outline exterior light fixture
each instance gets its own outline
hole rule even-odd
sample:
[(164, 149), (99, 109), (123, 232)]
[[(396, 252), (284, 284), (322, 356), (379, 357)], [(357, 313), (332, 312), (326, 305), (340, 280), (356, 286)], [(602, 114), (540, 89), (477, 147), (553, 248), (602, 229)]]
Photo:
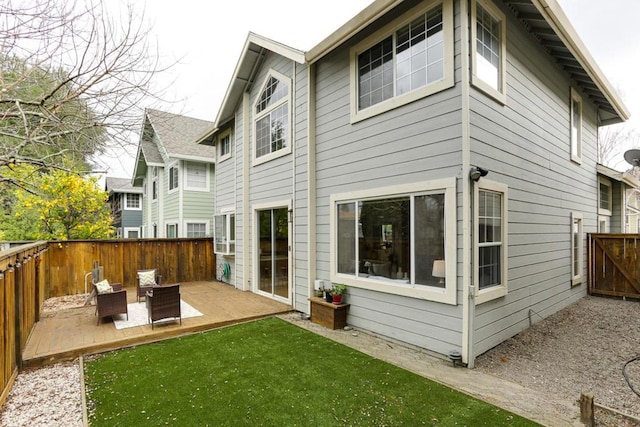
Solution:
[(22, 264), (21, 265), (20, 259), (16, 257), (16, 261), (15, 266), (16, 268), (20, 268)]
[(0, 279), (4, 279), (4, 270), (0, 270)]
[(482, 177), (486, 176), (489, 172), (489, 170), (478, 166), (475, 166), (471, 168), (469, 175), (470, 179), (476, 182)]

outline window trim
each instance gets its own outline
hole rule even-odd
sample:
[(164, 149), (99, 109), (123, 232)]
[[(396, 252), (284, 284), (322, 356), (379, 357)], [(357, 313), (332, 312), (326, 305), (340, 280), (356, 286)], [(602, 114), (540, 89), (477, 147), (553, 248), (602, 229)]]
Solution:
[[(133, 210), (137, 211), (142, 210), (142, 201), (143, 199), (142, 194), (138, 193), (125, 193), (125, 210)], [(138, 196), (138, 207), (133, 207), (129, 206), (129, 196), (133, 196), (134, 195)]]
[[(330, 195), (330, 239), (329, 243), (330, 261), (330, 278), (332, 282), (342, 283), (359, 288), (454, 305), (457, 305), (457, 240), (456, 177), (451, 177), (429, 181), (335, 194)], [(366, 199), (405, 196), (434, 191), (444, 192), (445, 204), (445, 251), (446, 269), (445, 288), (422, 285), (404, 284), (366, 278), (337, 272), (337, 225), (336, 210), (338, 203)]]
[[(167, 183), (168, 193), (170, 194), (175, 192), (179, 190), (180, 184), (180, 172), (179, 161), (175, 161), (168, 166), (167, 171)], [(176, 186), (172, 187), (172, 181), (174, 180), (173, 173), (174, 169), (176, 174), (175, 179), (175, 185)]]
[[(220, 133), (218, 137), (218, 163), (228, 159), (232, 157), (232, 133), (230, 128)], [(225, 154), (222, 154), (223, 141), (222, 143), (222, 139), (226, 137), (230, 138), (229, 139), (229, 152)]]
[[(179, 233), (178, 222), (167, 221), (166, 223), (165, 221), (165, 237), (168, 238), (180, 238)], [(169, 227), (175, 227), (175, 237), (169, 237)]]
[[(252, 165), (257, 166), (283, 156), (287, 155), (291, 153), (291, 147), (293, 143), (292, 134), (292, 123), (291, 110), (293, 86), (292, 79), (270, 68), (264, 80), (260, 90), (257, 94), (255, 101), (252, 105), (252, 113), (253, 117), (252, 122), (253, 129), (252, 146)], [(287, 115), (288, 119), (287, 128), (287, 146), (283, 148), (258, 157), (256, 152), (257, 148), (257, 125), (258, 121), (286, 103), (287, 107)], [(272, 77), (288, 85), (287, 95), (259, 113), (255, 114), (256, 107), (260, 101), (261, 95), (266, 89), (267, 84)]]
[[(570, 272), (571, 276), (571, 286), (575, 286), (581, 284), (584, 279), (584, 227), (583, 214), (580, 212), (571, 212), (570, 219), (571, 217), (570, 232), (570, 241), (571, 252), (570, 256), (571, 262), (571, 268)], [(574, 274), (574, 269), (575, 259), (574, 255), (575, 251), (574, 234), (574, 226), (577, 220), (578, 224), (578, 232), (580, 236), (578, 249), (581, 257), (578, 260), (578, 268), (580, 272), (579, 274)]]
[[(209, 220), (199, 219), (188, 219), (190, 220), (185, 220), (184, 223), (183, 228), (184, 226), (185, 233), (184, 237), (189, 238), (188, 232), (189, 234), (188, 227), (190, 225), (204, 225), (205, 227), (205, 235), (199, 237), (210, 237), (210, 222)], [(191, 238), (195, 238), (197, 237), (193, 237)]]
[[(473, 232), (473, 266), (474, 300), (476, 305), (484, 303), (507, 295), (508, 291), (508, 186), (505, 184), (484, 179), (474, 183), (473, 218), (474, 229)], [(480, 290), (479, 285), (479, 237), (478, 233), (479, 221), (479, 194), (481, 190), (485, 190), (500, 193), (502, 194), (502, 221), (501, 230), (502, 234), (501, 269), (501, 275), (502, 281), (501, 285)]]
[[(598, 198), (597, 196), (598, 210), (598, 215), (608, 216), (612, 216), (612, 191), (613, 189), (611, 181), (606, 178), (600, 176), (598, 179), (598, 186), (597, 190)], [(608, 198), (607, 202), (608, 202), (609, 209), (601, 208), (601, 193), (600, 189), (601, 185), (608, 187)]]
[[(204, 162), (190, 161), (184, 161), (183, 175), (184, 187), (185, 191), (206, 192), (210, 192), (210, 168), (209, 164)], [(194, 187), (189, 184), (189, 169), (190, 165), (200, 165), (204, 166), (205, 172), (205, 187)]]
[[(122, 236), (125, 238), (133, 238), (138, 239), (136, 238), (141, 238), (140, 228), (138, 227), (124, 227), (122, 230)], [(129, 237), (128, 234), (130, 231), (134, 231), (138, 234), (137, 235), (136, 237)]]
[[(571, 86), (570, 93), (570, 125), (569, 129), (570, 135), (570, 157), (572, 161), (578, 164), (582, 164), (583, 138), (583, 104), (581, 95)], [(579, 122), (577, 125), (577, 140), (574, 141), (573, 130), (576, 125), (574, 122), (574, 102), (579, 104)], [(577, 154), (574, 154), (574, 143), (576, 147)]]
[[(506, 89), (506, 79), (507, 75), (506, 70), (506, 15), (496, 6), (491, 1), (483, 0), (475, 0), (471, 2), (471, 63), (472, 67), (471, 74), (471, 84), (503, 105), (507, 104)], [(500, 64), (498, 89), (494, 88), (479, 77), (476, 72), (477, 68), (477, 8), (478, 2), (484, 10), (500, 23), (500, 40), (501, 44), (500, 49)]]
[[(422, 6), (408, 12), (385, 26), (350, 49), (350, 123), (355, 123), (418, 100), (454, 86), (454, 29), (453, 6), (452, 0), (433, 0), (424, 2)], [(419, 15), (442, 3), (443, 27), (443, 79), (397, 96), (397, 95), (362, 110), (358, 110), (358, 56), (362, 53), (389, 36), (393, 36), (398, 29), (409, 23)], [(396, 66), (394, 51), (394, 71)], [(394, 75), (394, 88), (395, 86), (395, 73)]]
[[(231, 225), (231, 217), (234, 216), (234, 238), (235, 236), (235, 208), (222, 208), (218, 214), (214, 215), (213, 239), (214, 247), (214, 253), (217, 254), (227, 256), (231, 256), (235, 255), (235, 237), (233, 240), (229, 239), (232, 230)], [(219, 251), (217, 248), (218, 243), (216, 241), (217, 238), (216, 233), (216, 217), (220, 217), (224, 218), (225, 227), (226, 231), (226, 241), (221, 243), (226, 247), (226, 251)], [(230, 250), (232, 243), (234, 247), (234, 251)]]

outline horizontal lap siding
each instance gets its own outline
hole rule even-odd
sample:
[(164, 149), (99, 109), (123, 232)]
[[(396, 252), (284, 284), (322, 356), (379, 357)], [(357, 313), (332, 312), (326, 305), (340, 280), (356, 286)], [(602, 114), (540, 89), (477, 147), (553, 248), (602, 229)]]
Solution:
[(507, 28), (507, 105), (503, 106), (473, 88), (471, 103), (471, 163), (489, 168), (488, 179), (509, 185), (508, 293), (505, 297), (476, 306), (475, 328), (473, 333), (476, 356), (523, 330), (535, 322), (574, 302), (586, 293), (586, 284), (571, 288), (570, 212), (583, 212), (584, 233), (595, 231), (596, 185), (595, 163), (596, 145), (595, 111), (583, 93), (583, 160), (581, 166), (570, 161), (569, 130), (570, 81), (552, 60), (523, 30), (507, 11)]
[[(460, 176), (461, 155), (461, 116), (460, 85), (354, 124), (350, 124), (349, 69), (349, 50), (343, 47), (317, 63), (317, 134), (317, 234), (317, 270), (314, 278), (330, 280), (330, 194), (341, 193)], [(348, 321), (351, 325), (444, 354), (454, 349), (461, 350), (462, 332), (462, 317), (461, 292), (457, 293), (459, 305), (455, 306), (351, 287), (347, 293), (350, 306)], [(461, 210), (457, 209), (458, 223), (461, 219)], [(457, 194), (457, 201), (461, 204), (461, 195)], [(459, 262), (463, 259), (458, 250)], [(458, 190), (462, 183), (458, 180)]]
[[(242, 226), (241, 222), (236, 209), (236, 191), (241, 198), (241, 188), (237, 186), (240, 185), (236, 180), (236, 163), (240, 160), (237, 148), (239, 144), (238, 138), (241, 138), (241, 128), (233, 128), (231, 136), (231, 157), (225, 160), (217, 162), (215, 166), (216, 171), (215, 192), (215, 213), (220, 214), (223, 209), (226, 213), (230, 210), (236, 213), (236, 252), (241, 249), (240, 241), (238, 237), (238, 228)], [(234, 256), (216, 255), (217, 264), (216, 271), (223, 262), (229, 264), (231, 273), (229, 278), (226, 278), (225, 281), (235, 286), (241, 286), (241, 269), (239, 269), (237, 260), (240, 258), (241, 254), (237, 252)], [(215, 227), (214, 222), (211, 225), (213, 232)]]

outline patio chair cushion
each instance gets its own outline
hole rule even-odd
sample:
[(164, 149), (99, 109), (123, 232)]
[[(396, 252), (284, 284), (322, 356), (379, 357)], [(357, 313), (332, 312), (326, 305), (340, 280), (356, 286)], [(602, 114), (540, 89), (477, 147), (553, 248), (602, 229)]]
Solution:
[(106, 279), (95, 284), (96, 289), (98, 293), (99, 294), (103, 294), (110, 293), (114, 292), (112, 287)]
[(156, 279), (156, 274), (155, 270), (148, 270), (146, 271), (142, 271), (138, 272), (139, 284), (139, 286), (155, 286), (156, 284), (155, 277)]

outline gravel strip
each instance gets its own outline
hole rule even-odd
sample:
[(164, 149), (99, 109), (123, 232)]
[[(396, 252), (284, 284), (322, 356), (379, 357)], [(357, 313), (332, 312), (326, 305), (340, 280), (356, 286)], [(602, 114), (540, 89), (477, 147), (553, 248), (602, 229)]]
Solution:
[[(634, 393), (622, 374), (624, 364), (640, 354), (640, 303), (636, 302), (588, 296), (544, 320), (540, 320), (531, 327), (480, 356), (476, 362), (476, 370), (515, 382), (527, 387), (555, 395), (562, 399), (577, 400), (582, 392), (592, 392), (597, 404), (640, 418), (640, 397)], [(80, 364), (77, 360), (23, 372), (19, 374), (0, 414), (0, 425), (8, 427), (19, 426), (83, 426), (83, 417)], [(612, 416), (605, 411), (597, 410), (596, 426), (636, 426), (640, 424), (632, 420)], [(626, 373), (630, 383), (640, 392), (640, 361), (629, 363)], [(84, 295), (77, 298), (47, 302), (48, 309), (58, 309), (84, 304)], [(534, 323), (536, 315), (532, 314)]]

